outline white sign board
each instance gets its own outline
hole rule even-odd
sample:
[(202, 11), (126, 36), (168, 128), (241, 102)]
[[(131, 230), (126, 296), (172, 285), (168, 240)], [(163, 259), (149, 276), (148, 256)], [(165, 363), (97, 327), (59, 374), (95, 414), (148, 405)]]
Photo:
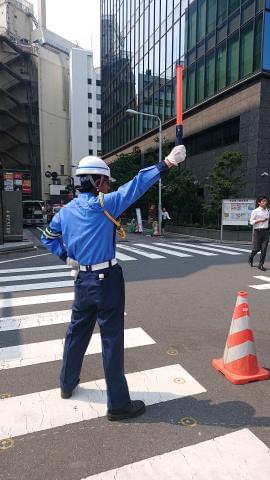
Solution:
[(138, 228), (138, 232), (141, 233), (143, 232), (143, 226), (142, 221), (141, 210), (140, 208), (136, 208), (136, 212)]
[(225, 199), (222, 203), (222, 225), (239, 226), (247, 226), (249, 222), (250, 216), (252, 211), (255, 207), (255, 199)]

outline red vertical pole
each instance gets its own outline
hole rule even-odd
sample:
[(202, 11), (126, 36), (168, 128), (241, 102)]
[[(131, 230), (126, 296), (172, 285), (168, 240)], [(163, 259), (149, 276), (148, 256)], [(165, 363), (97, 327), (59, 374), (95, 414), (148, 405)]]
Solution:
[(181, 145), (182, 143), (183, 129), (183, 66), (181, 65), (177, 65), (176, 68), (176, 145)]

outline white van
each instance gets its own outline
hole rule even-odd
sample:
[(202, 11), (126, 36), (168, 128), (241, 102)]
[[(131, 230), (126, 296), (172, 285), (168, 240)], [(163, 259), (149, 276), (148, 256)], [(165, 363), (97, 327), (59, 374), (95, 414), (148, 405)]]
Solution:
[(32, 226), (39, 225), (43, 226), (47, 224), (47, 216), (45, 203), (44, 201), (36, 200), (26, 200), (22, 202), (23, 204), (23, 224), (25, 225)]

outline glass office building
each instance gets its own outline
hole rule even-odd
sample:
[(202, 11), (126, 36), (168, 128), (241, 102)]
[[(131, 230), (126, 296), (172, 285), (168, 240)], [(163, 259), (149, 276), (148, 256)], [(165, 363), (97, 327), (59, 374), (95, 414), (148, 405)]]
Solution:
[(180, 62), (185, 66), (184, 95), (184, 109), (188, 112), (234, 85), (259, 73), (264, 69), (270, 71), (270, 0), (226, 0), (101, 0), (101, 36), (102, 86), (102, 125), (104, 153), (111, 152), (126, 144), (156, 126), (155, 120), (139, 116), (127, 116), (126, 109), (131, 108), (146, 113), (158, 115), (164, 124), (175, 117), (175, 66)]

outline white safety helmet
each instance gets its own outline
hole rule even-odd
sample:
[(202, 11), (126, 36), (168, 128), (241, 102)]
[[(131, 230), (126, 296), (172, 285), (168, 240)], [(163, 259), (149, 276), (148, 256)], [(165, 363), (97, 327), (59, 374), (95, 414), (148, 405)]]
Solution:
[(87, 175), (99, 175), (108, 177), (111, 181), (110, 169), (108, 165), (101, 159), (99, 157), (93, 156), (87, 156), (80, 160), (80, 161), (78, 166), (76, 170), (76, 176), (82, 177), (81, 176), (85, 177)]

